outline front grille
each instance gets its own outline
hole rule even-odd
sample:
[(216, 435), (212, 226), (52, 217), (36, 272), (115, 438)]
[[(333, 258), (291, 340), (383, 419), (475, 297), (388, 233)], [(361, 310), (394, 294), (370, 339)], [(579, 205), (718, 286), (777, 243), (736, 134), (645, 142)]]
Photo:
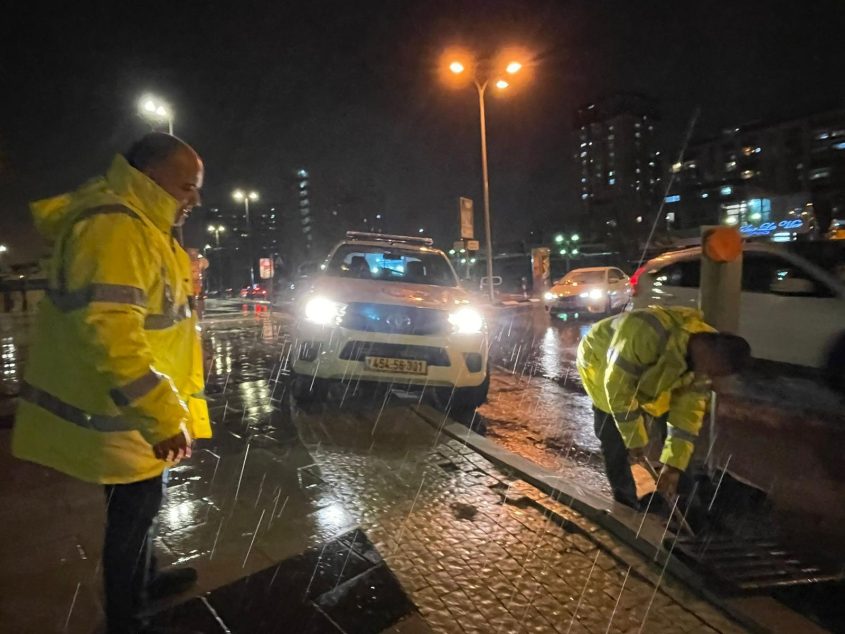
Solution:
[(579, 306), (580, 302), (578, 296), (570, 296), (566, 297), (563, 297), (556, 299), (555, 306), (562, 309), (569, 308), (574, 308)]
[(341, 352), (340, 357), (343, 360), (363, 361), (367, 356), (427, 361), (428, 365), (448, 367), (450, 363), (448, 355), (445, 349), (436, 347), (373, 342), (352, 341), (346, 344)]
[(428, 335), (445, 334), (449, 332), (450, 326), (448, 319), (449, 313), (443, 310), (404, 306), (369, 303), (349, 303), (346, 308), (341, 324), (345, 328), (366, 332), (386, 333), (412, 335)]

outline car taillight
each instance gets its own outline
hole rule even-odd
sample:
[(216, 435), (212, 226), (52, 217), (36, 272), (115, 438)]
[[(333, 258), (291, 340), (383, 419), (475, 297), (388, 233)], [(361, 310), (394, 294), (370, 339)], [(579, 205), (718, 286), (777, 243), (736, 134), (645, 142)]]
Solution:
[(632, 274), (629, 280), (632, 287), (633, 296), (637, 296), (638, 290), (638, 285), (641, 275), (646, 271), (646, 266), (641, 266)]

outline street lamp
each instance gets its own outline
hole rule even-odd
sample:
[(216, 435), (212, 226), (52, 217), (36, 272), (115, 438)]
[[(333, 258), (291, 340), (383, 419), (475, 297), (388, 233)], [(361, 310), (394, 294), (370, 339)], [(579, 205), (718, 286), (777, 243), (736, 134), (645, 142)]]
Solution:
[(249, 210), (249, 201), (257, 201), (259, 197), (258, 193), (254, 191), (247, 193), (239, 189), (232, 192), (233, 199), (239, 202), (243, 202), (245, 210), (247, 227), (249, 228), (250, 223)]
[(248, 235), (247, 240), (249, 263), (249, 269), (251, 286), (255, 284), (255, 279), (253, 257), (253, 244), (249, 208), (249, 202), (259, 200), (259, 194), (254, 191), (246, 192), (237, 188), (232, 194), (233, 199), (244, 204), (246, 225)]
[[(484, 209), (485, 237), (488, 288), (491, 302), (495, 302), (495, 290), (493, 286), (493, 267), (492, 234), (490, 214), (490, 201), (487, 150), (485, 94), (488, 86), (492, 80), (494, 86), (500, 90), (504, 90), (510, 87), (511, 83), (496, 75), (503, 69), (508, 75), (513, 76), (523, 68), (523, 64), (515, 60), (506, 51), (495, 60), (482, 60), (476, 64), (464, 59), (445, 59), (445, 66), (453, 76), (463, 76), (470, 68), (472, 76), (471, 80), (478, 93), (480, 122)], [(466, 57), (464, 53), (459, 53), (462, 57)]]
[(214, 233), (215, 237), (216, 245), (219, 249), (220, 245), (220, 233), (224, 233), (226, 231), (226, 227), (222, 225), (209, 225), (208, 230), (210, 233)]
[(570, 257), (578, 256), (580, 252), (577, 246), (580, 239), (580, 235), (576, 233), (566, 237), (564, 234), (557, 234), (554, 239), (556, 245), (560, 246), (558, 254), (566, 257), (566, 272), (568, 273), (570, 269)]
[(173, 112), (170, 106), (162, 100), (152, 95), (145, 95), (139, 102), (139, 112), (142, 117), (153, 123), (167, 122), (169, 135), (173, 135)]

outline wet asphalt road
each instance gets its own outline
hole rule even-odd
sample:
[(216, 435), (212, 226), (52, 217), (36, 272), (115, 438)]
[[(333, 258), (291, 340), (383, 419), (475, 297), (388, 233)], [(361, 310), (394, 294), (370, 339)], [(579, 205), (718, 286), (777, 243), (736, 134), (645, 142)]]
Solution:
[[(590, 401), (584, 392), (575, 365), (577, 345), (595, 320), (590, 317), (564, 321), (550, 316), (538, 305), (531, 309), (506, 309), (490, 314), (491, 360), (493, 368), (489, 401), (478, 410), (476, 421), (463, 421), (509, 450), (609, 496), (609, 488), (604, 474), (599, 444), (593, 432), (593, 419)], [(265, 304), (246, 304), (234, 300), (211, 303), (205, 319), (226, 318), (265, 310)], [(283, 313), (277, 329), (280, 337), (290, 336), (293, 325), (293, 318)], [(383, 394), (373, 396), (377, 407), (382, 405)]]

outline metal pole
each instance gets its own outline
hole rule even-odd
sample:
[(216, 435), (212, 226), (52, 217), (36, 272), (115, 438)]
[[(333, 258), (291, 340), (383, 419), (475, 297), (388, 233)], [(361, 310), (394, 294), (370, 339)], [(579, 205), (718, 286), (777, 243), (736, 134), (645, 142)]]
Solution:
[(249, 268), (250, 276), (250, 282), (254, 287), (255, 281), (254, 277), (253, 254), (253, 238), (251, 228), (249, 209), (249, 198), (247, 194), (244, 197), (245, 215), (247, 231)]
[(484, 212), (486, 247), (487, 253), (487, 275), (489, 291), (491, 303), (495, 303), (495, 289), (493, 285), (493, 266), (492, 237), (490, 211), (488, 167), (487, 156), (486, 123), (484, 93), (487, 86), (486, 81), (483, 86), (475, 82), (479, 97), (480, 119), (481, 145), (483, 180)]
[(173, 128), (173, 121), (172, 117), (168, 117), (168, 125), (169, 133), (172, 137), (174, 133)]

